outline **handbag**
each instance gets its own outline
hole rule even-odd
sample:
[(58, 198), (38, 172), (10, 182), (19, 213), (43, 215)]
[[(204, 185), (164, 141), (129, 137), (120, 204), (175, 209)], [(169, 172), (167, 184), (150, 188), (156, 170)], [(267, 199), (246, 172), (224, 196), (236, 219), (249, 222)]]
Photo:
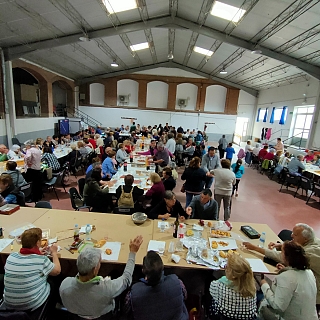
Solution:
[(182, 186), (180, 191), (183, 193), (187, 192), (186, 191), (185, 186), (185, 182)]

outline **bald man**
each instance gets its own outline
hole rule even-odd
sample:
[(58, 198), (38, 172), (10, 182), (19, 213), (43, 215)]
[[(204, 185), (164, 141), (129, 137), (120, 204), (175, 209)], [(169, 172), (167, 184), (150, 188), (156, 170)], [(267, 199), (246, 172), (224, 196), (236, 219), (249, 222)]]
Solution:
[(4, 144), (0, 144), (0, 162), (5, 161), (9, 160), (8, 159), (8, 156), (7, 155), (9, 151), (9, 150)]

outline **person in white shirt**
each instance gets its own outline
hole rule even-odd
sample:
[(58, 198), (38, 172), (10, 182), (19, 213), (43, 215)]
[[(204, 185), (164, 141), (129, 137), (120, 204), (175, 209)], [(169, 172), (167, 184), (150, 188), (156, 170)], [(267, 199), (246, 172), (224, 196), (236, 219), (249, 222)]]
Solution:
[(251, 141), (247, 141), (247, 143), (245, 147), (245, 153), (250, 152), (254, 151), (253, 150), (252, 146), (251, 145)]
[(174, 135), (171, 133), (169, 133), (168, 136), (168, 140), (166, 144), (166, 146), (167, 150), (171, 152), (173, 154), (175, 153), (176, 141), (174, 139)]
[(282, 247), (283, 264), (281, 263), (277, 264), (277, 268), (279, 272), (274, 281), (270, 287), (266, 280), (261, 279), (261, 288), (265, 298), (260, 304), (259, 315), (264, 319), (269, 319), (265, 314), (273, 313), (277, 319), (299, 320), (303, 319), (314, 320), (318, 319), (316, 308), (316, 303), (317, 289), (315, 276), (310, 269), (309, 261), (302, 246), (292, 241), (285, 241)]
[(236, 178), (234, 172), (230, 171), (231, 164), (230, 166), (230, 161), (226, 159), (221, 159), (221, 167), (223, 168), (219, 168), (209, 171), (215, 178), (214, 194), (214, 198), (218, 204), (218, 218), (221, 205), (221, 201), (223, 200), (224, 208), (224, 220), (227, 221), (230, 219), (230, 213), (231, 201), (233, 186), (236, 182)]
[(253, 147), (252, 153), (253, 155), (258, 156), (259, 153), (261, 149), (261, 144), (259, 143), (257, 143), (255, 147), (254, 149)]

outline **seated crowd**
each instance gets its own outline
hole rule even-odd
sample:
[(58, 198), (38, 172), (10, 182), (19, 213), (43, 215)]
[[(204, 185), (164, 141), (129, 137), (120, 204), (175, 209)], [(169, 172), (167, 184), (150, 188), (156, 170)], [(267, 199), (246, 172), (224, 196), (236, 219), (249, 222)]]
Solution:
[[(79, 158), (90, 158), (91, 165), (87, 162), (85, 183), (83, 193), (84, 202), (96, 212), (110, 213), (117, 208), (128, 208), (145, 212), (150, 219), (180, 218), (180, 222), (190, 218), (219, 221), (219, 212), (223, 202), (224, 220), (229, 221), (232, 195), (238, 196), (239, 183), (245, 171), (242, 158), (252, 161), (253, 156), (288, 167), (289, 171), (294, 165), (301, 169), (302, 159), (290, 159), (289, 154), (284, 154), (281, 139), (270, 151), (257, 145), (253, 149), (249, 141), (245, 148), (245, 155), (231, 165), (235, 150), (223, 135), (219, 141), (218, 154), (212, 146), (206, 151), (204, 145), (205, 133), (173, 128), (168, 125), (142, 127), (134, 123), (129, 127), (122, 126), (113, 131), (109, 129), (102, 140), (102, 128), (77, 133), (74, 137), (49, 137), (43, 142), (39, 140), (27, 143), (25, 150), (19, 150), (13, 158), (24, 157), (26, 172), (24, 176), (17, 170), (16, 161), (7, 161), (6, 166), (7, 171), (0, 176), (0, 203), (18, 203), (18, 187), (31, 180), (36, 186), (41, 173), (41, 163), (45, 162), (55, 172), (59, 172), (64, 166), (55, 158), (53, 150), (63, 144), (69, 145), (72, 141), (76, 141), (67, 157), (70, 167), (75, 166)], [(101, 251), (96, 248), (85, 248), (77, 258), (77, 274), (66, 278), (60, 283), (56, 277), (61, 271), (56, 245), (41, 249), (41, 229), (33, 228), (24, 232), (21, 237), (22, 248), (19, 253), (12, 252), (6, 261), (4, 281), (4, 306), (8, 309), (26, 311), (32, 319), (37, 319), (47, 301), (49, 310), (60, 300), (69, 312), (84, 319), (114, 319), (119, 299), (121, 309), (129, 319), (189, 319), (189, 311), (186, 306), (187, 290), (182, 280), (174, 274), (168, 274), (158, 253), (150, 250), (141, 261), (136, 261), (136, 255), (143, 241), (142, 235), (129, 241), (129, 256), (123, 272), (119, 277), (103, 277), (99, 275), (101, 263)], [(275, 261), (278, 272), (272, 285), (262, 278), (257, 287), (249, 262), (237, 254), (233, 254), (229, 257), (225, 270), (225, 276), (212, 279), (207, 285), (209, 298), (205, 306), (209, 319), (280, 319), (289, 320), (307, 319), (316, 320), (320, 304), (320, 242), (309, 225), (296, 224), (289, 239), (280, 244), (269, 243), (268, 248), (260, 248), (248, 242), (242, 244), (249, 250), (256, 251)], [(134, 177), (130, 174), (124, 175), (124, 185), (118, 186), (115, 192), (116, 204), (109, 191), (109, 181), (128, 160), (137, 140), (137, 135), (152, 138), (148, 150), (139, 152), (155, 164), (156, 170), (148, 175), (152, 187), (146, 192), (134, 184)], [(181, 190), (187, 194), (185, 207), (177, 200), (174, 191), (177, 177), (174, 162), (174, 158), (179, 166), (185, 165), (181, 178), (185, 182)], [(133, 275), (136, 263), (142, 263), (141, 279), (133, 284)], [(11, 157), (5, 146), (0, 146), (0, 157), (7, 160)], [(33, 190), (34, 198), (41, 199), (40, 190)], [(43, 252), (50, 250), (52, 262)], [(306, 161), (312, 161), (310, 154)], [(211, 189), (214, 180), (214, 193)]]

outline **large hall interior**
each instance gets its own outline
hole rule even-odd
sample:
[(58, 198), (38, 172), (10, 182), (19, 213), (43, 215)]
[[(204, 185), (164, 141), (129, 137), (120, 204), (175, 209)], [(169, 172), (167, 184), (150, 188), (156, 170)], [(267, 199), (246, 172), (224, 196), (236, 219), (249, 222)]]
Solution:
[[(211, 239), (211, 227), (216, 226), (230, 232), (242, 257), (263, 262), (257, 272), (251, 264), (254, 275), (268, 274), (270, 283), (275, 275), (275, 267), (263, 259), (260, 251), (241, 244), (250, 241), (258, 246), (261, 234), (265, 243), (290, 240), (292, 229), (307, 225), (316, 241), (320, 233), (320, 1), (316, 0), (20, 0), (0, 0), (0, 230), (5, 238), (0, 239), (1, 274), (5, 274), (6, 259), (21, 248), (21, 243), (12, 238), (14, 231), (20, 230), (19, 238), (30, 226), (47, 230), (60, 248), (61, 277), (76, 276), (78, 271), (76, 262), (84, 248), (73, 248), (75, 225), (81, 226), (81, 246), (93, 247), (101, 238), (103, 250), (110, 244), (120, 244), (121, 250), (115, 245), (116, 257), (111, 258), (103, 251), (100, 273), (104, 276), (111, 272), (121, 276), (131, 248), (130, 240), (141, 234), (145, 240), (138, 245), (133, 283), (143, 274), (143, 257), (159, 243), (165, 243), (164, 253), (160, 251), (166, 275), (174, 273), (183, 280), (190, 296), (186, 304), (188, 314), (195, 306), (199, 292), (209, 291), (212, 265), (199, 266), (188, 258), (189, 247), (170, 251), (176, 221), (176, 238), (179, 227), (179, 216), (185, 232), (184, 238), (197, 236), (199, 231), (194, 225), (201, 225), (200, 237)], [(33, 319), (71, 319), (71, 314), (81, 319), (84, 314), (59, 301), (59, 308), (50, 314), (48, 304)], [(91, 319), (126, 319), (123, 292), (110, 318), (110, 310)], [(203, 314), (198, 313), (194, 319), (237, 319), (220, 312), (221, 318), (209, 318), (209, 312), (204, 305)], [(241, 226), (251, 226), (259, 236), (254, 241), (241, 230)], [(210, 202), (216, 206), (215, 211), (205, 214)], [(285, 320), (295, 320), (287, 312), (281, 313)], [(91, 227), (92, 243), (86, 232), (86, 224)], [(312, 319), (311, 309), (300, 318)], [(171, 256), (173, 252), (180, 256), (178, 264)], [(288, 230), (285, 238), (281, 230)], [(319, 312), (320, 296), (316, 304)], [(320, 241), (317, 246), (320, 258)], [(0, 276), (0, 292), (3, 284)]]

